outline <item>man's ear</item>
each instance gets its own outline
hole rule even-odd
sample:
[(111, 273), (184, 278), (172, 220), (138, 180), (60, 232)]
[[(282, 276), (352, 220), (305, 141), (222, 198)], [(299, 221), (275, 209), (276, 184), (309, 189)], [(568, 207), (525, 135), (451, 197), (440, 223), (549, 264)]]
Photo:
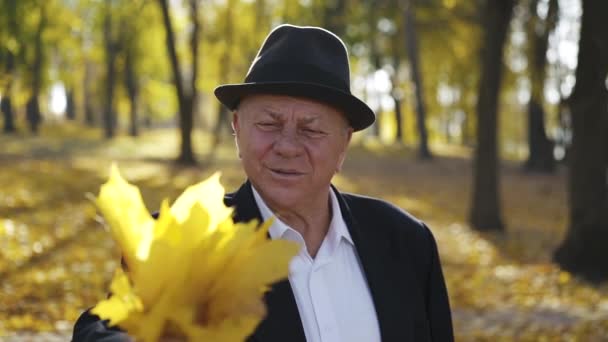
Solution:
[(234, 135), (237, 135), (239, 130), (238, 115), (238, 111), (234, 110), (231, 124)]
[(232, 126), (233, 134), (235, 138), (235, 144), (237, 151), (238, 158), (241, 159), (241, 154), (239, 144), (239, 135), (240, 131), (239, 122), (238, 111), (234, 110), (231, 125)]

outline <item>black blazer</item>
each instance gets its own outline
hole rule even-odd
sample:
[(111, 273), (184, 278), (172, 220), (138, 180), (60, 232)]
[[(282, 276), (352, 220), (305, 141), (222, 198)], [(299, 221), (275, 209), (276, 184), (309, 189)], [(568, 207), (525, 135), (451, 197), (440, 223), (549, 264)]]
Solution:
[[(383, 342), (453, 341), (453, 334), (450, 308), (435, 241), (430, 231), (423, 223), (397, 207), (381, 200), (338, 192), (334, 187), (343, 217), (356, 247), (373, 300)], [(265, 295), (268, 314), (246, 342), (305, 342), (305, 337), (298, 310), (289, 282), (285, 279), (273, 285)], [(117, 329), (107, 328), (106, 324), (87, 310), (75, 324), (73, 341), (99, 341), (110, 342), (127, 341), (128, 337)], [(235, 206), (234, 221), (248, 221), (255, 218), (261, 220), (261, 215), (253, 197), (251, 186), (247, 181), (237, 192), (225, 195), (224, 202), (229, 206)]]

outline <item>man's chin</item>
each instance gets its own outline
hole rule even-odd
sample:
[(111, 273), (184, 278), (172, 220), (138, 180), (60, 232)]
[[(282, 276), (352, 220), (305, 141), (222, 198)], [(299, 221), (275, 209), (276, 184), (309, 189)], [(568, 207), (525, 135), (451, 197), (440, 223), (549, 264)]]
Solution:
[(269, 189), (271, 190), (266, 192), (262, 191), (263, 200), (275, 211), (278, 210), (289, 210), (289, 208), (295, 208), (301, 200), (301, 196), (298, 196), (297, 189), (291, 188), (284, 187), (280, 188)]

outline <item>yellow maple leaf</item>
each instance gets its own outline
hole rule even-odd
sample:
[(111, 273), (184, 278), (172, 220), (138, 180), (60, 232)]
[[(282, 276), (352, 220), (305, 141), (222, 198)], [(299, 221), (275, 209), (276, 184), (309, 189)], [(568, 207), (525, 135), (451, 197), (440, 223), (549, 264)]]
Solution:
[(219, 182), (218, 172), (206, 180), (190, 187), (170, 207), (167, 201), (163, 201), (158, 218), (154, 220), (146, 209), (138, 189), (124, 180), (119, 173), (113, 165), (109, 181), (103, 185), (96, 202), (124, 256), (129, 272), (117, 271), (112, 281), (110, 298), (99, 302), (92, 312), (109, 321), (111, 325), (117, 324), (140, 341), (156, 341), (163, 336), (177, 336), (197, 341), (242, 341), (251, 334), (266, 313), (262, 295), (268, 285), (287, 276), (289, 262), (300, 248), (294, 243), (281, 240), (269, 240), (266, 235), (271, 222), (267, 222), (259, 228), (257, 222), (234, 223), (231, 217), (232, 210), (223, 204), (224, 189)]
[(154, 225), (154, 220), (145, 206), (138, 188), (126, 182), (120, 175), (117, 166), (112, 164), (110, 179), (102, 186), (98, 197), (96, 203), (103, 215), (111, 230), (113, 236), (123, 252), (123, 256), (130, 267), (136, 267), (136, 255), (140, 249), (146, 245), (141, 242), (145, 240), (150, 240), (150, 234)]
[(111, 284), (110, 289), (113, 295), (108, 299), (104, 300), (97, 304), (95, 308), (95, 313), (108, 318), (110, 325), (116, 325), (123, 321), (133, 312), (141, 312), (143, 309), (143, 305), (139, 297), (134, 294), (128, 278), (121, 268), (117, 269)]

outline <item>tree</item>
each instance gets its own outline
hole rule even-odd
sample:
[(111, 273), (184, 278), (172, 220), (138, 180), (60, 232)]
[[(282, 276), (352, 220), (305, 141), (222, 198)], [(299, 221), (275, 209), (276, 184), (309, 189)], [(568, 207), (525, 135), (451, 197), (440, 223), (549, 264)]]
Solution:
[(480, 71), (477, 66), (479, 62), (478, 54), (481, 46), (481, 20), (482, 12), (479, 5), (483, 1), (456, 1), (427, 0), (416, 2), (417, 27), (420, 46), (420, 60), (424, 61), (421, 66), (421, 73), (424, 77), (424, 88), (427, 94), (432, 94), (425, 98), (427, 107), (427, 120), (433, 119), (446, 129), (451, 126), (455, 131), (450, 130), (450, 139), (455, 135), (460, 135), (460, 143), (470, 145), (474, 143), (475, 111)]
[[(99, 2), (92, 0), (78, 0), (72, 4), (65, 16), (72, 15), (69, 27), (63, 27), (61, 36), (71, 36), (74, 40), (61, 39), (57, 45), (59, 50), (54, 53), (61, 57), (63, 74), (61, 78), (68, 89), (74, 90), (75, 101), (79, 98), (83, 99), (81, 105), (84, 124), (92, 127), (98, 124), (102, 126), (105, 120), (100, 114), (105, 115), (103, 106), (107, 97), (103, 90), (107, 90), (103, 75), (105, 70), (103, 61), (108, 56), (106, 52), (107, 39), (110, 39), (108, 33), (104, 33), (109, 2)], [(79, 28), (74, 31), (73, 26)]]
[(532, 0), (529, 4), (530, 17), (527, 24), (527, 32), (529, 44), (529, 54), (530, 65), (529, 69), (531, 88), (531, 95), (528, 104), (528, 139), (529, 155), (524, 165), (525, 169), (529, 171), (548, 172), (552, 172), (555, 167), (555, 160), (553, 156), (553, 150), (554, 144), (551, 140), (547, 138), (545, 127), (545, 113), (542, 102), (544, 89), (546, 61), (546, 56), (550, 32), (554, 29), (557, 21), (558, 7), (558, 0), (550, 0), (547, 15), (544, 20), (540, 18), (536, 10), (538, 4), (538, 0)]
[(75, 98), (74, 91), (73, 89), (67, 89), (66, 92), (66, 119), (69, 120), (75, 120), (76, 118)]
[[(219, 79), (221, 84), (227, 83), (229, 76), (232, 60), (233, 51), (232, 50), (234, 32), (233, 18), (234, 0), (228, 0), (225, 10), (223, 24), (224, 31), (222, 35), (223, 39), (223, 53), (219, 63)], [(215, 152), (221, 140), (222, 129), (227, 126), (230, 120), (228, 118), (228, 111), (226, 107), (219, 102), (217, 116), (213, 133), (212, 152)]]
[(0, 17), (7, 28), (6, 33), (2, 38), (10, 43), (6, 44), (4, 57), (5, 75), (2, 80), (5, 82), (2, 92), (2, 98), (0, 104), (0, 110), (3, 114), (4, 122), (3, 133), (13, 133), (16, 131), (13, 106), (11, 98), (12, 98), (14, 85), (16, 76), (16, 55), (19, 49), (18, 29), (17, 6), (17, 1), (7, 1), (2, 4), (3, 13)]
[[(124, 64), (124, 84), (129, 102), (130, 106), (129, 125), (129, 135), (136, 137), (139, 133), (139, 129), (138, 125), (139, 119), (139, 115), (141, 84), (139, 74), (137, 68), (137, 63), (141, 58), (143, 54), (137, 43), (141, 35), (141, 23), (130, 15), (122, 17), (121, 24), (120, 50), (123, 56)], [(146, 3), (145, 1), (131, 1), (125, 5), (126, 12), (142, 14), (142, 10)]]
[(38, 24), (34, 40), (34, 59), (31, 70), (32, 70), (32, 75), (31, 94), (26, 106), (26, 118), (33, 133), (37, 133), (40, 122), (42, 117), (40, 112), (39, 99), (42, 85), (43, 53), (43, 47), (42, 36), (47, 23), (46, 3), (39, 4), (39, 15)]
[(190, 39), (190, 51), (192, 63), (190, 81), (186, 84), (182, 71), (180, 60), (178, 58), (175, 35), (172, 23), (167, 0), (159, 0), (162, 12), (164, 26), (166, 33), (166, 41), (168, 53), (173, 74), (173, 79), (177, 96), (179, 109), (178, 113), (179, 117), (181, 144), (178, 162), (185, 164), (193, 164), (196, 162), (192, 146), (192, 134), (194, 114), (198, 97), (196, 84), (198, 72), (198, 47), (200, 31), (200, 23), (198, 7), (198, 0), (189, 0), (191, 21), (192, 27)]
[(112, 9), (113, 1), (107, 1), (105, 4), (105, 11), (103, 29), (104, 46), (105, 56), (105, 81), (104, 104), (103, 115), (104, 133), (106, 138), (111, 138), (115, 135), (116, 121), (116, 114), (114, 110), (114, 98), (116, 71), (116, 60), (118, 53), (118, 45), (113, 36), (113, 16)]
[(568, 180), (570, 213), (569, 226), (565, 239), (555, 252), (554, 259), (563, 268), (594, 282), (608, 280), (608, 267), (606, 263), (608, 257), (608, 193), (606, 180), (608, 160), (608, 92), (606, 88), (606, 80), (608, 73), (608, 23), (604, 15), (608, 12), (608, 1), (583, 0), (583, 9), (576, 74), (576, 83), (568, 101), (572, 112), (572, 125), (573, 135), (569, 159), (569, 175)]
[(91, 126), (95, 124), (95, 114), (93, 103), (93, 98), (91, 88), (91, 84), (93, 79), (93, 65), (89, 59), (85, 57), (84, 73), (83, 82), (83, 94), (84, 120), (86, 125)]
[[(381, 56), (382, 56), (378, 42), (379, 35), (377, 26), (378, 14), (378, 6), (372, 1), (367, 1), (365, 4), (368, 10), (367, 22), (369, 31), (368, 45), (369, 47), (369, 61), (373, 71), (376, 71), (382, 68)], [(375, 112), (375, 120), (368, 132), (369, 135), (376, 138), (380, 138), (380, 119), (382, 112), (382, 107), (379, 103)], [(365, 94), (367, 97), (367, 90)]]
[(481, 51), (481, 78), (479, 84), (477, 107), (477, 144), (475, 150), (472, 207), (470, 217), (470, 221), (473, 227), (480, 230), (502, 230), (503, 226), (499, 204), (498, 148), (497, 144), (498, 106), (502, 75), (503, 61), (503, 49), (506, 38), (514, 4), (514, 0), (486, 0), (482, 16), (484, 33)]
[(392, 67), (393, 71), (391, 79), (391, 96), (393, 100), (395, 109), (395, 121), (396, 131), (395, 138), (398, 143), (402, 143), (404, 138), (403, 129), (403, 116), (401, 107), (402, 103), (403, 93), (399, 85), (399, 73), (401, 61), (400, 46), (400, 36), (398, 32), (395, 32), (392, 41)]
[(410, 67), (410, 73), (414, 89), (416, 110), (417, 125), (419, 136), (419, 147), (418, 156), (422, 159), (430, 159), (432, 156), (428, 146), (428, 134), (426, 126), (426, 108), (424, 98), (422, 76), (420, 70), (419, 54), (417, 36), (415, 11), (414, 4), (414, 0), (408, 0), (404, 11), (405, 21), (406, 41), (407, 51)]
[(8, 51), (6, 57), (6, 74), (8, 79), (2, 93), (2, 97), (0, 101), (0, 111), (2, 111), (4, 122), (3, 133), (14, 133), (16, 129), (14, 122), (14, 114), (11, 99), (12, 90), (13, 86), (13, 81), (15, 70), (14, 61), (14, 57), (12, 52)]
[(130, 107), (129, 134), (132, 136), (138, 136), (139, 132), (138, 127), (139, 108), (138, 104), (139, 100), (139, 83), (135, 72), (134, 57), (135, 59), (133, 48), (126, 46), (125, 49), (124, 81), (129, 99)]
[(403, 24), (405, 20), (401, 15), (403, 7), (403, 0), (391, 0), (389, 4), (388, 9), (393, 13), (395, 26), (393, 31), (390, 34), (390, 41), (388, 45), (390, 46), (390, 62), (392, 71), (390, 80), (391, 86), (390, 95), (394, 103), (395, 125), (396, 126), (395, 139), (397, 143), (402, 143), (404, 140), (403, 127), (403, 117), (402, 108), (403, 91), (400, 85), (399, 75), (401, 67), (401, 63), (403, 59), (404, 41), (405, 28)]

